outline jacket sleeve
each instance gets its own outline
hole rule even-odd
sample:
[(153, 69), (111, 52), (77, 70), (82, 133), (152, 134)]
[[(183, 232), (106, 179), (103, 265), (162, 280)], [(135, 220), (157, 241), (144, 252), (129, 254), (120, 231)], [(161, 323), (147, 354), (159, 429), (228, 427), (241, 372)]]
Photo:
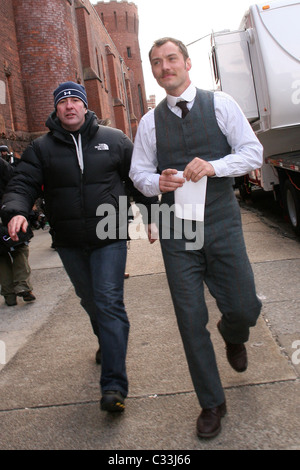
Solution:
[(158, 197), (148, 197), (144, 196), (141, 192), (136, 189), (132, 181), (129, 176), (131, 161), (133, 150), (133, 144), (129, 138), (125, 134), (123, 135), (122, 150), (119, 154), (123, 156), (120, 160), (120, 170), (122, 179), (124, 182), (127, 193), (129, 195), (139, 208), (145, 224), (148, 224), (155, 220), (155, 216), (156, 210), (158, 206)]
[(35, 150), (34, 142), (29, 145), (23, 154), (20, 162), (14, 171), (14, 175), (10, 180), (6, 188), (2, 201), (1, 216), (6, 224), (14, 215), (24, 215), (27, 219), (36, 199), (41, 196), (41, 190), (43, 182), (43, 174), (41, 162)]

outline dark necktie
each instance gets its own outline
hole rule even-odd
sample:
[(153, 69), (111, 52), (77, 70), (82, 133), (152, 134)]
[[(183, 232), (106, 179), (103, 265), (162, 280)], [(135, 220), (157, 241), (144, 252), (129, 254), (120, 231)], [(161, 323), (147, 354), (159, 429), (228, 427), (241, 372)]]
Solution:
[(176, 103), (176, 107), (177, 105), (180, 109), (181, 107), (182, 113), (182, 118), (184, 119), (189, 112), (189, 110), (187, 106), (187, 101), (180, 101)]

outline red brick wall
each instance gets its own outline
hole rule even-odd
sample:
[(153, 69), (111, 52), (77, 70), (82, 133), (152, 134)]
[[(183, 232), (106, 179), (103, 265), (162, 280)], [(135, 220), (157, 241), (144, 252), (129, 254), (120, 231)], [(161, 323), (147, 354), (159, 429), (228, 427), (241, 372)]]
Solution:
[(37, 132), (45, 130), (45, 120), (53, 108), (52, 94), (55, 87), (62, 81), (71, 80), (77, 81), (82, 76), (77, 37), (77, 29), (74, 9), (67, 0), (38, 0), (14, 0), (15, 19), (19, 53), (21, 64), (22, 78), (25, 95), (28, 120), (28, 132)]
[(79, 35), (80, 46), (83, 69), (84, 84), (86, 88), (89, 102), (89, 108), (93, 110), (97, 115), (99, 119), (108, 119), (113, 127), (121, 128), (125, 133), (131, 137), (131, 128), (127, 113), (123, 90), (123, 77), (119, 51), (118, 51), (106, 29), (103, 25), (95, 9), (91, 8), (77, 8), (76, 11)]
[[(84, 84), (86, 88), (90, 109), (94, 111), (100, 119), (108, 119), (113, 127), (119, 127), (129, 136), (134, 138), (138, 120), (147, 109), (137, 33), (138, 26), (137, 9), (134, 4), (126, 2), (112, 2), (106, 4), (106, 8), (117, 12), (120, 30), (110, 31), (111, 26), (106, 23), (106, 29), (101, 21), (100, 11), (87, 0), (0, 0), (0, 13), (3, 19), (0, 32), (0, 144), (9, 144), (10, 148), (19, 153), (25, 148), (30, 140), (39, 134), (47, 132), (45, 121), (53, 109), (53, 90), (63, 81), (71, 80)], [(133, 58), (127, 58), (127, 47), (131, 48)], [(142, 97), (142, 107), (137, 93), (140, 86)]]
[(11, 142), (17, 139), (17, 136), (27, 131), (27, 120), (25, 103), (21, 77), (20, 66), (16, 36), (13, 7), (11, 0), (0, 0), (0, 13), (2, 20), (0, 38), (1, 42), (0, 57), (0, 133), (1, 143), (9, 144), (10, 150), (12, 146)]
[[(126, 66), (130, 69), (130, 76), (132, 96), (133, 108), (132, 112), (138, 121), (147, 110), (147, 104), (144, 81), (141, 57), (138, 38), (139, 24), (138, 11), (137, 7), (133, 2), (121, 1), (122, 2), (112, 1), (108, 3), (100, 1), (94, 6), (100, 17), (104, 22), (105, 26), (125, 61)], [(128, 49), (130, 47), (131, 57), (128, 57)]]

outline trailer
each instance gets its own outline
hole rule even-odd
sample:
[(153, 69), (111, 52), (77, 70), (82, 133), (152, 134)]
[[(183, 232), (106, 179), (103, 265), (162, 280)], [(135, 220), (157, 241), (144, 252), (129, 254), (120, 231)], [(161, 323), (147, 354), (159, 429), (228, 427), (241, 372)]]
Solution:
[(300, 14), (300, 1), (275, 0), (268, 3), (251, 5), (242, 19), (239, 29), (235, 31), (215, 32), (211, 33), (211, 64), (215, 81), (215, 89), (221, 90), (231, 95), (239, 104), (264, 148), (264, 159), (262, 167), (236, 180), (236, 184), (243, 198), (250, 195), (255, 186), (267, 191), (273, 191), (275, 198), (282, 202), (295, 232), (300, 236), (300, 30), (299, 26)]

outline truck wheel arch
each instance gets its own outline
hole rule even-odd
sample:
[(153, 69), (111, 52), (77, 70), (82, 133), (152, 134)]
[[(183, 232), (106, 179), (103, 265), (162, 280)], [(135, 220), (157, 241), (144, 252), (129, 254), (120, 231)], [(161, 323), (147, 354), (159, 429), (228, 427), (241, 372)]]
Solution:
[(294, 231), (296, 234), (300, 235), (300, 191), (296, 188), (294, 186), (288, 178), (284, 183), (284, 207)]

